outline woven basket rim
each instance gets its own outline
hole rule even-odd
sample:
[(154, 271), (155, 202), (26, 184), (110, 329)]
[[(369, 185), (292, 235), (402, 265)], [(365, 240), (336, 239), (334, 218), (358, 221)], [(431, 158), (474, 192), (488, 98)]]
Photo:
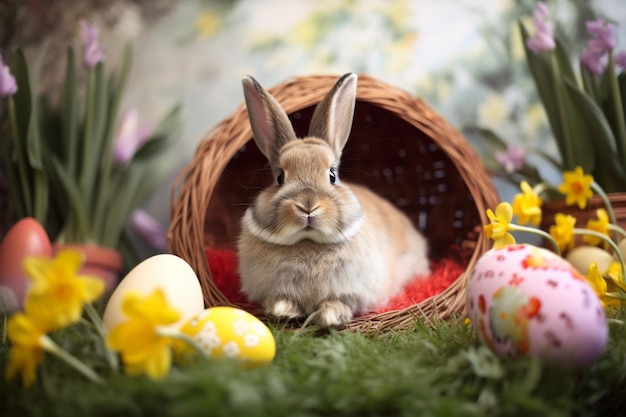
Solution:
[[(199, 143), (193, 158), (176, 178), (170, 194), (171, 222), (167, 234), (169, 251), (187, 261), (198, 274), (207, 306), (224, 305), (234, 306), (214, 284), (205, 254), (204, 235), (205, 212), (218, 179), (234, 153), (252, 138), (252, 134), (243, 100), (234, 113), (206, 132)], [(486, 209), (497, 205), (499, 198), (481, 159), (459, 131), (452, 127), (420, 98), (413, 97), (408, 92), (365, 74), (359, 74), (357, 101), (365, 101), (389, 111), (431, 137), (448, 156), (464, 181), (474, 201), (481, 224), (487, 224)], [(443, 292), (404, 309), (357, 317), (345, 328), (364, 331), (375, 331), (404, 328), (411, 325), (418, 317), (429, 321), (436, 317), (441, 319), (465, 314), (465, 286), (468, 275), (476, 261), (489, 247), (489, 242), (480, 230), (476, 239), (472, 255), (464, 272)], [(268, 89), (288, 114), (316, 105), (337, 80), (337, 75), (311, 75), (291, 78)]]

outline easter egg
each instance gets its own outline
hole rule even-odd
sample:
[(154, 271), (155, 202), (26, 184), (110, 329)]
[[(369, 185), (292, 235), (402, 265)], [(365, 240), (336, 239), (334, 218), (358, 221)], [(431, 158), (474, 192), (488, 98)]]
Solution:
[[(618, 245), (619, 251), (623, 259), (626, 260), (626, 239), (622, 239), (619, 243)], [(614, 255), (614, 258), (617, 262), (619, 259), (619, 257), (616, 252)]]
[(150, 294), (157, 288), (161, 288), (169, 305), (179, 311), (181, 315), (180, 320), (169, 326), (175, 328), (179, 327), (204, 309), (204, 304), (202, 292), (197, 276), (189, 264), (181, 258), (171, 254), (159, 254), (146, 259), (133, 268), (120, 282), (111, 295), (104, 312), (103, 321), (107, 328), (111, 329), (126, 321), (126, 317), (122, 310), (122, 305), (125, 295), (131, 291), (143, 296)]
[[(269, 364), (273, 360), (276, 350), (275, 340), (269, 328), (253, 315), (243, 310), (231, 307), (221, 306), (206, 309), (184, 325), (180, 330), (192, 338), (210, 357), (224, 357), (240, 359), (246, 367), (253, 368)], [(194, 351), (187, 345), (177, 344), (176, 352), (178, 357), (187, 360), (194, 355)]]
[(598, 297), (583, 277), (564, 259), (547, 250), (530, 245), (520, 244), (487, 251), (477, 262), (468, 280), (467, 291), (467, 309), (473, 326), (480, 339), (501, 357), (514, 357), (520, 355), (537, 357), (556, 364), (575, 367), (587, 366), (598, 360), (605, 350), (608, 340), (608, 326), (605, 311)]
[(24, 259), (29, 256), (37, 256), (52, 257), (51, 243), (46, 232), (40, 223), (33, 218), (28, 217), (20, 220), (11, 227), (0, 244), (0, 311), (11, 311), (21, 308), (30, 281), (25, 272), (23, 266)]
[(606, 251), (598, 247), (592, 246), (578, 246), (568, 252), (566, 259), (580, 274), (587, 275), (589, 266), (590, 265), (595, 262), (598, 266), (598, 271), (605, 272), (613, 261), (613, 256)]

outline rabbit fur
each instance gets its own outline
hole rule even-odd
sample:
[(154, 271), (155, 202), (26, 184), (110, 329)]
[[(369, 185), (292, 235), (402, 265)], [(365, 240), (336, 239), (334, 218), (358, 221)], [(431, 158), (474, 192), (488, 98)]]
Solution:
[(244, 95), (255, 143), (268, 160), (274, 177), (274, 183), (259, 194), (243, 215), (238, 243), (238, 254), (241, 289), (250, 301), (260, 303), (269, 315), (288, 319), (306, 317), (314, 313), (313, 322), (324, 328), (345, 326), (356, 314), (363, 314), (382, 306), (415, 276), (426, 276), (430, 274), (427, 241), (413, 226), (407, 216), (385, 200), (364, 187), (340, 181), (338, 169), (342, 152), (350, 134), (356, 99), (357, 74), (351, 73), (343, 75), (315, 109), (307, 137), (297, 138), (286, 113), (276, 100), (251, 75), (242, 78)]

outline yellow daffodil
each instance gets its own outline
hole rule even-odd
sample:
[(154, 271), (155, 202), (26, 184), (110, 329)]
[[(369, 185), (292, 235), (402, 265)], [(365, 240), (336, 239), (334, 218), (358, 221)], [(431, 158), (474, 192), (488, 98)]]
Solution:
[(579, 165), (572, 171), (567, 171), (563, 173), (563, 183), (559, 185), (558, 190), (560, 192), (566, 196), (565, 203), (566, 201), (567, 206), (577, 204), (580, 209), (586, 208), (588, 199), (592, 197), (593, 193), (591, 189), (591, 185), (595, 179), (590, 175), (584, 174), (583, 170)]
[(525, 224), (530, 222), (533, 226), (537, 226), (540, 224), (542, 215), (541, 206), (544, 202), (542, 200), (533, 189), (527, 181), (522, 181), (520, 185), (522, 193), (515, 195), (512, 204), (513, 215), (518, 215), (518, 224)]
[(25, 387), (31, 386), (36, 381), (36, 370), (43, 358), (43, 344), (44, 340), (47, 336), (34, 321), (23, 313), (17, 313), (9, 318), (7, 324), (7, 335), (12, 345), (9, 362), (6, 371), (6, 378), (11, 381), (19, 374)]
[(596, 261), (589, 266), (587, 275), (585, 277), (594, 291), (599, 297), (603, 306), (610, 306), (616, 308), (620, 308), (621, 304), (621, 300), (610, 296), (606, 293), (613, 292), (618, 292), (620, 288), (626, 291), (626, 286), (621, 279), (621, 267), (619, 262), (615, 262), (610, 265), (608, 271), (601, 275)]
[(594, 291), (598, 296), (601, 300), (603, 305), (605, 305), (604, 296), (607, 291), (607, 285), (606, 281), (599, 271), (597, 262), (594, 262), (589, 265), (587, 274), (585, 277), (588, 282), (591, 286)]
[(200, 14), (196, 19), (195, 24), (196, 30), (200, 37), (207, 38), (211, 36), (216, 33), (219, 29), (220, 25), (220, 21), (217, 15), (214, 13), (206, 11)]
[(172, 359), (171, 346), (174, 340), (159, 333), (160, 328), (176, 322), (180, 319), (180, 313), (168, 305), (162, 289), (157, 289), (151, 294), (144, 296), (133, 293), (126, 294), (122, 304), (122, 310), (129, 320), (112, 329), (107, 340), (108, 347), (119, 352), (128, 374), (138, 374), (145, 373), (150, 377), (156, 379), (164, 377), (170, 369)]
[(76, 275), (83, 262), (83, 257), (78, 251), (65, 250), (58, 253), (54, 259), (42, 257), (29, 257), (24, 260), (24, 269), (33, 282), (26, 296), (24, 308), (27, 315), (35, 319), (47, 331), (59, 329), (79, 320), (83, 310), (83, 303), (89, 303), (97, 299), (103, 292), (105, 288), (104, 281), (96, 277)]
[(509, 233), (510, 229), (510, 223), (513, 217), (512, 206), (508, 203), (500, 203), (496, 208), (495, 214), (491, 209), (487, 209), (487, 215), (491, 222), (490, 224), (484, 226), (484, 230), (487, 237), (494, 240), (493, 248), (498, 249), (511, 244), (515, 243), (514, 237)]
[[(587, 229), (600, 233), (609, 237), (609, 219), (607, 211), (604, 209), (598, 209), (596, 212), (597, 216), (597, 220), (590, 219), (587, 223)], [(584, 242), (590, 245), (595, 246), (602, 242), (606, 250), (609, 246), (608, 242), (604, 241), (598, 237), (589, 235), (584, 235), (583, 238)]]
[(622, 268), (620, 262), (612, 262), (609, 267), (605, 274), (609, 280), (613, 287), (611, 290), (619, 291), (620, 289), (626, 292), (626, 284), (624, 281), (622, 274)]
[(572, 248), (574, 244), (574, 227), (576, 222), (576, 218), (570, 215), (566, 215), (558, 212), (555, 217), (555, 225), (550, 226), (549, 233), (557, 244), (561, 251)]

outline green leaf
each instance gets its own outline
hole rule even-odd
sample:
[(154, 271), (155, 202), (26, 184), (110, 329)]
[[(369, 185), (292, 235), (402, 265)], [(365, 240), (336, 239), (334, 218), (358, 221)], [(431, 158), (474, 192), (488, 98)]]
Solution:
[(98, 177), (98, 172), (102, 158), (103, 144), (103, 131), (107, 117), (106, 104), (107, 97), (106, 82), (104, 71), (104, 62), (99, 62), (91, 71), (89, 75), (89, 82), (86, 107), (87, 117), (85, 127), (81, 182), (81, 190), (85, 197), (88, 209), (91, 213), (93, 204), (92, 199), (92, 195), (97, 187), (96, 181)]
[[(13, 97), (15, 103), (17, 128), (19, 137), (19, 142), (24, 145), (27, 143), (26, 138), (29, 123), (31, 115), (32, 105), (32, 97), (28, 67), (24, 53), (22, 49), (18, 49), (14, 55), (10, 66), (11, 72), (14, 76), (19, 89)], [(19, 150), (25, 153), (25, 147)]]
[(534, 80), (537, 92), (542, 103), (548, 119), (558, 150), (564, 161), (564, 165), (568, 165), (570, 162), (565, 160), (566, 151), (564, 133), (561, 124), (559, 107), (556, 94), (554, 90), (560, 88), (562, 83), (554, 78), (552, 67), (548, 54), (536, 54), (526, 46), (526, 42), (529, 37), (528, 33), (522, 22), (518, 22), (522, 38), (529, 69)]
[(119, 78), (112, 74), (109, 84), (109, 107), (108, 120), (106, 128), (105, 137), (102, 153), (105, 157), (101, 159), (102, 171), (106, 177), (110, 169), (113, 145), (117, 128), (120, 110), (119, 109), (132, 63), (132, 49), (129, 43), (127, 44), (124, 51)]
[(80, 241), (85, 242), (90, 239), (90, 229), (86, 215), (86, 207), (82, 197), (78, 186), (75, 181), (75, 178), (70, 175), (59, 160), (53, 156), (52, 159), (52, 166), (59, 181), (59, 185), (67, 200), (71, 214), (66, 217), (76, 222), (78, 226), (78, 230), (75, 235)]
[(136, 161), (144, 161), (164, 153), (172, 144), (174, 137), (174, 132), (180, 124), (180, 106), (175, 106), (158, 124), (152, 137), (139, 148), (133, 158), (133, 164)]
[(61, 138), (63, 143), (64, 155), (64, 160), (68, 168), (68, 172), (72, 175), (77, 175), (78, 142), (77, 142), (79, 126), (78, 117), (78, 105), (76, 94), (76, 69), (75, 56), (73, 48), (69, 47), (67, 53), (66, 74), (62, 88), (61, 105)]
[(131, 171), (124, 171), (119, 182), (122, 186), (117, 189), (115, 195), (108, 205), (105, 220), (106, 228), (102, 231), (101, 244), (112, 247), (116, 246), (129, 215), (132, 211), (135, 204), (134, 202), (137, 198), (137, 193), (141, 191), (144, 187), (142, 181), (144, 178), (138, 170), (135, 169)]
[(564, 80), (568, 80), (573, 83), (577, 84), (577, 79), (574, 71), (570, 61), (570, 58), (567, 51), (561, 41), (557, 38), (555, 38), (555, 42), (556, 46), (554, 51), (561, 74)]
[[(618, 77), (618, 83), (620, 95), (623, 103), (626, 102), (626, 72), (622, 72)], [(623, 111), (623, 116), (626, 121), (626, 106), (624, 106)]]
[[(589, 118), (589, 113), (587, 107), (592, 106), (602, 115), (600, 110), (590, 97), (585, 94), (575, 83), (565, 80), (564, 84), (566, 88), (563, 91), (563, 105), (562, 124), (567, 126), (567, 132), (569, 136), (563, 139), (569, 143), (572, 157), (572, 161), (564, 161), (563, 169), (572, 169), (576, 166), (581, 166), (585, 172), (593, 172), (597, 164), (595, 148), (592, 142), (597, 140), (597, 128), (594, 121)], [(587, 105), (580, 105), (582, 101)]]
[(92, 160), (94, 172), (98, 169), (100, 159), (105, 148), (105, 133), (109, 120), (109, 97), (107, 85), (107, 80), (104, 68), (104, 64), (101, 62), (96, 66), (95, 89), (94, 106), (95, 104), (93, 131), (93, 140), (96, 145), (94, 148), (95, 153)]
[(616, 153), (615, 139), (609, 124), (601, 110), (591, 98), (570, 82), (565, 82), (567, 94), (571, 104), (570, 123), (576, 127), (576, 144), (580, 146), (590, 144), (594, 150), (579, 151), (580, 162), (585, 162), (593, 152), (597, 152), (598, 160), (597, 169), (590, 170), (581, 164), (586, 172), (591, 172), (598, 183), (608, 192), (626, 188), (626, 179), (624, 171), (624, 163), (620, 161)]
[(596, 79), (581, 63), (580, 66), (580, 71), (584, 90), (585, 90), (587, 94), (591, 97), (600, 105), (601, 101), (601, 97), (598, 83)]
[(99, 164), (100, 170), (100, 181), (98, 185), (99, 191), (95, 197), (97, 201), (94, 208), (95, 223), (99, 228), (95, 234), (102, 235), (107, 226), (104, 220), (107, 215), (107, 201), (115, 191), (111, 189), (110, 179), (112, 175), (112, 150), (119, 117), (119, 108), (130, 69), (132, 60), (132, 50), (129, 43), (125, 48), (121, 68), (121, 72), (119, 78), (113, 72), (108, 83), (109, 108), (104, 141)]
[(26, 133), (27, 137), (27, 143), (26, 141), (28, 159), (30, 165), (33, 169), (40, 170), (43, 168), (42, 153), (42, 145), (41, 140), (42, 140), (39, 129), (38, 110), (38, 105), (36, 100), (32, 100), (31, 113), (28, 124)]

